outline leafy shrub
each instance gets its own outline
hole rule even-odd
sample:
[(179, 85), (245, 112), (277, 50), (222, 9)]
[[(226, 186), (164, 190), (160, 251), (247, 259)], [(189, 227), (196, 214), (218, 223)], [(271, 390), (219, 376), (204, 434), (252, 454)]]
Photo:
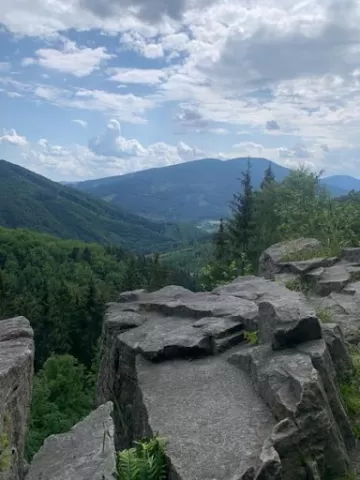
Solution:
[(165, 480), (166, 476), (166, 460), (165, 451), (167, 440), (158, 436), (156, 436), (150, 439), (143, 439), (135, 443), (135, 447), (118, 452), (117, 459), (117, 480)]

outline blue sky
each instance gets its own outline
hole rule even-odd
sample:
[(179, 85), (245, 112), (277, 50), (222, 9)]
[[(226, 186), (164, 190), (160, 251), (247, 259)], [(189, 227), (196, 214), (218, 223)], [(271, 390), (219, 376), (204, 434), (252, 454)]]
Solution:
[(0, 1), (0, 157), (57, 180), (78, 180), (119, 174), (206, 157), (226, 159), (238, 156), (266, 157), (289, 167), (304, 164), (315, 170), (325, 170), (326, 174), (345, 173), (360, 177), (360, 119), (360, 0), (205, 0), (30, 0)]

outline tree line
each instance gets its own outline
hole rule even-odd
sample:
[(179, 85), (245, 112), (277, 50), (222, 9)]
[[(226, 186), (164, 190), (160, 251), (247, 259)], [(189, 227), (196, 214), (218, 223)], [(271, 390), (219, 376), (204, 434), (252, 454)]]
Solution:
[(343, 246), (358, 246), (360, 241), (360, 193), (352, 192), (343, 198), (334, 198), (320, 182), (322, 172), (314, 173), (302, 167), (292, 172), (280, 183), (275, 180), (270, 163), (266, 171), (259, 190), (255, 191), (252, 186), (251, 165), (249, 160), (247, 170), (241, 175), (239, 192), (235, 193), (231, 205), (231, 216), (225, 220), (221, 219), (218, 230), (213, 239), (213, 257), (200, 271), (200, 281), (204, 289), (211, 289), (220, 284), (228, 282), (240, 275), (257, 273), (258, 267), (258, 260), (264, 250), (275, 243), (301, 237), (313, 237), (321, 241), (324, 255), (337, 255)]

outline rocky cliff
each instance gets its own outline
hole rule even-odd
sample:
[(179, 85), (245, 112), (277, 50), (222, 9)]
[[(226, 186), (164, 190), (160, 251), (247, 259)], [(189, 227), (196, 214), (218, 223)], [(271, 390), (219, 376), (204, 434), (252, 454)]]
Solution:
[[(102, 357), (96, 403), (101, 404), (109, 400), (114, 401), (115, 435), (116, 449), (128, 448), (135, 439), (158, 432), (169, 439), (168, 455), (171, 479), (192, 480), (278, 480), (337, 479), (350, 470), (349, 455), (356, 443), (338, 388), (339, 378), (352, 372), (353, 367), (340, 330), (335, 324), (321, 325), (315, 311), (302, 293), (291, 291), (282, 284), (259, 277), (243, 277), (210, 293), (193, 293), (180, 287), (171, 286), (154, 293), (139, 291), (122, 293), (117, 302), (109, 305), (103, 328)], [(260, 345), (250, 345), (246, 340), (258, 341)]]
[[(315, 255), (320, 246), (315, 239), (302, 239), (271, 247), (260, 258), (260, 277), (242, 277), (209, 293), (195, 293), (174, 285), (152, 293), (141, 290), (121, 293), (117, 302), (109, 304), (103, 326), (101, 364), (97, 387), (97, 409), (68, 433), (49, 437), (32, 462), (25, 480), (110, 480), (115, 474), (115, 451), (131, 446), (134, 440), (157, 433), (169, 440), (167, 453), (171, 480), (338, 480), (351, 471), (357, 445), (339, 387), (344, 380), (352, 378), (355, 370), (339, 322), (344, 328), (346, 338), (356, 344), (360, 341), (359, 288), (360, 249), (346, 249), (337, 258), (300, 258)], [(23, 452), (30, 401), (34, 349), (31, 329), (27, 320), (21, 317), (0, 322), (0, 480), (24, 480)], [(324, 307), (332, 314), (324, 319)]]
[(27, 430), (28, 417), (31, 399), (33, 370), (34, 349), (33, 332), (27, 319), (23, 317), (19, 317), (0, 321), (0, 480), (22, 480), (24, 473), (24, 449)]

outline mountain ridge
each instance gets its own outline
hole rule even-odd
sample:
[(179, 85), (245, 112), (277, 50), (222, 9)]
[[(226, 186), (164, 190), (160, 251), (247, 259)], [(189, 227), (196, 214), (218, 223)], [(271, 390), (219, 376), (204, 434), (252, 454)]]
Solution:
[(129, 250), (134, 250), (139, 253), (147, 253), (151, 251), (166, 251), (186, 240), (201, 238), (203, 234), (192, 226), (180, 225), (172, 223), (156, 223), (128, 212), (103, 200), (76, 189), (71, 186), (57, 183), (22, 167), (4, 160), (0, 160), (0, 225), (9, 228), (26, 228), (66, 238), (104, 244), (118, 244)]
[[(97, 196), (115, 205), (119, 205), (131, 212), (156, 221), (171, 221), (199, 223), (208, 220), (214, 220), (229, 215), (229, 204), (233, 195), (239, 188), (239, 178), (246, 167), (249, 159), (241, 157), (227, 160), (222, 160), (211, 158), (197, 160), (164, 167), (158, 167), (122, 175), (74, 183), (75, 188)], [(259, 187), (265, 171), (270, 162), (273, 169), (276, 179), (282, 181), (291, 170), (267, 159), (261, 158), (251, 158), (254, 189)], [(337, 176), (324, 178), (321, 180), (334, 196), (346, 195), (351, 188), (347, 189), (337, 184)], [(349, 177), (357, 184), (360, 191), (360, 180)]]

